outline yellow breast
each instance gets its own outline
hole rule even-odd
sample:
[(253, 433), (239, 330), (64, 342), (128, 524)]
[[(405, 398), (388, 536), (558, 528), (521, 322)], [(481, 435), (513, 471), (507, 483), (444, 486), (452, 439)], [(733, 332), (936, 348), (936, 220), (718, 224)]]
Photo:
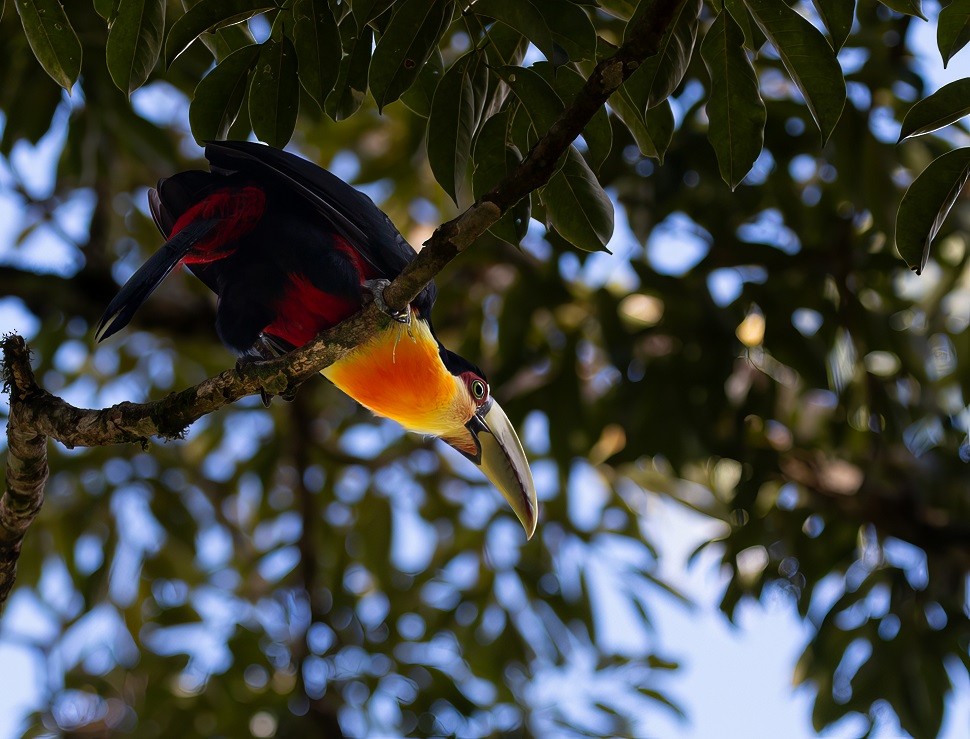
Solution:
[(473, 411), (468, 402), (463, 402), (460, 380), (448, 372), (440, 358), (438, 346), (426, 321), (413, 319), (410, 332), (402, 326), (393, 324), (377, 333), (374, 337), (321, 372), (343, 391), (376, 414), (393, 419), (411, 431), (441, 436), (463, 426)]

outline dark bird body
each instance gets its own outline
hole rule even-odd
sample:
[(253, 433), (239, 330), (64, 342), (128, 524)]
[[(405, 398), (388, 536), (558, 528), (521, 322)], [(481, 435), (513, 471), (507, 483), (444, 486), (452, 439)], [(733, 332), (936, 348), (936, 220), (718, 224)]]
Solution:
[[(416, 253), (381, 210), (366, 196), (318, 166), (286, 152), (247, 142), (216, 142), (205, 148), (212, 171), (186, 171), (162, 180), (150, 194), (150, 211), (167, 242), (136, 272), (110, 304), (98, 329), (99, 341), (123, 328), (143, 301), (175, 266), (182, 263), (218, 295), (216, 330), (223, 343), (240, 354), (248, 353), (263, 339), (281, 351), (301, 346), (362, 308), (366, 282), (396, 278)], [(392, 324), (323, 372), (326, 377), (373, 412), (396, 420), (410, 430), (440, 436), (478, 465), (503, 493), (531, 537), (536, 521), (536, 496), (527, 462), (511, 424), (489, 394), (484, 374), (473, 364), (444, 348), (435, 335), (430, 319), (436, 293), (432, 283), (410, 305), (415, 318), (410, 336), (402, 340), (400, 324)]]

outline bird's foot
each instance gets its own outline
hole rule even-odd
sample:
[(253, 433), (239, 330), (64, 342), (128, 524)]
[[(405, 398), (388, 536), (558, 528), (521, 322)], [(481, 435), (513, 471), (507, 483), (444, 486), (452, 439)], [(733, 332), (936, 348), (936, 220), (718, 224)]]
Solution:
[[(249, 353), (240, 356), (236, 359), (235, 366), (236, 371), (242, 373), (250, 366), (267, 358), (258, 354)], [(263, 388), (260, 388), (260, 395), (263, 407), (270, 408), (272, 395)]]
[(384, 299), (383, 294), (386, 287), (391, 284), (389, 280), (379, 278), (365, 281), (361, 284), (373, 297), (374, 302), (378, 309), (393, 320), (410, 327), (411, 321), (411, 316), (410, 305), (402, 310), (393, 310), (389, 307)]
[[(236, 371), (244, 372), (247, 367), (260, 362), (273, 359), (279, 356), (279, 352), (269, 343), (265, 341), (264, 336), (260, 338), (246, 353), (238, 357), (235, 364)], [(290, 403), (294, 399), (299, 388), (304, 383), (289, 387), (277, 396)], [(272, 398), (277, 395), (264, 388), (260, 388), (260, 397), (264, 407), (270, 407)]]

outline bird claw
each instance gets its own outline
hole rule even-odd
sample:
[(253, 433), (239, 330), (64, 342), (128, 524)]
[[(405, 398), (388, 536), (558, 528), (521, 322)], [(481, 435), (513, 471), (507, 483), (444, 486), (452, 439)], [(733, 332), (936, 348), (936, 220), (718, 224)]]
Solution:
[[(274, 359), (277, 355), (271, 345), (266, 343), (262, 338), (254, 344), (249, 353), (240, 356), (236, 359), (235, 366), (237, 371), (242, 372), (247, 367), (262, 361)], [(299, 388), (303, 383), (290, 387), (278, 394), (272, 393), (261, 387), (259, 393), (263, 406), (269, 409), (273, 397), (279, 397), (288, 402), (292, 402), (295, 398)]]
[(365, 281), (361, 285), (372, 295), (375, 304), (380, 311), (395, 321), (410, 327), (411, 321), (411, 316), (410, 305), (402, 310), (392, 310), (387, 304), (383, 296), (384, 291), (390, 284), (389, 280), (379, 278)]

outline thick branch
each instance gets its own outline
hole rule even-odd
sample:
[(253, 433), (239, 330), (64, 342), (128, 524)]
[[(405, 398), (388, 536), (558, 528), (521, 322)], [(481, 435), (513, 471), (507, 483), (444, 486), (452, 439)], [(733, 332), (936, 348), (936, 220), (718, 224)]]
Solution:
[[(41, 505), (47, 472), (46, 445), (47, 435), (69, 446), (101, 446), (116, 443), (143, 442), (152, 436), (179, 437), (192, 422), (245, 396), (264, 391), (274, 395), (292, 389), (351, 351), (387, 320), (372, 304), (300, 349), (281, 358), (226, 371), (195, 386), (148, 404), (122, 403), (104, 410), (78, 409), (37, 386), (30, 367), (28, 349), (20, 336), (7, 336), (2, 345), (6, 378), (11, 392), (6, 492), (0, 502), (0, 607), (9, 593), (23, 535)], [(616, 54), (598, 64), (577, 97), (513, 172), (460, 216), (439, 227), (424, 248), (387, 289), (384, 296), (390, 307), (403, 309), (458, 254), (472, 244), (515, 203), (550, 180), (557, 162), (596, 112), (645, 58), (657, 53), (661, 37), (684, 0), (654, 0)]]
[(28, 528), (41, 508), (48, 473), (46, 436), (33, 429), (21, 416), (21, 412), (32, 401), (20, 389), (20, 383), (26, 383), (28, 379), (20, 375), (21, 367), (7, 366), (5, 370), (5, 384), (10, 388), (11, 404), (7, 430), (8, 448), (5, 493), (0, 499), (0, 610), (6, 601), (13, 584), (22, 542)]

